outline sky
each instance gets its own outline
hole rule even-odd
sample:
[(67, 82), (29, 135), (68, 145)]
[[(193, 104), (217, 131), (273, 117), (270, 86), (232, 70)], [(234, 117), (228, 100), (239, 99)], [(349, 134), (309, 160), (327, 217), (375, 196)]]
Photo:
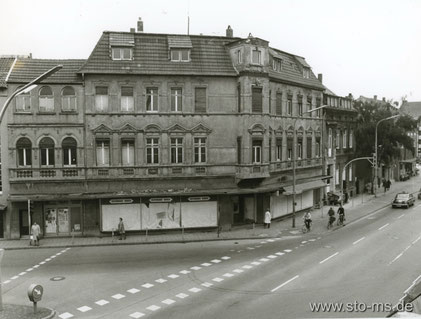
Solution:
[(315, 74), (323, 73), (323, 84), (336, 94), (342, 96), (352, 93), (355, 98), (361, 96), (384, 98), (400, 102), (404, 96), (407, 101), (421, 101), (421, 0), (249, 0), (179, 0), (175, 1), (159, 0), (66, 0), (0, 0), (0, 55), (27, 55), (32, 52), (33, 58), (78, 59), (87, 59), (104, 31), (127, 31), (136, 27), (139, 16), (144, 21), (144, 33), (158, 33), (187, 34), (187, 16), (190, 16), (190, 34), (199, 34), (224, 36), (228, 24), (234, 31), (234, 36), (247, 37), (250, 32), (253, 36), (268, 40), (270, 46), (305, 58)]

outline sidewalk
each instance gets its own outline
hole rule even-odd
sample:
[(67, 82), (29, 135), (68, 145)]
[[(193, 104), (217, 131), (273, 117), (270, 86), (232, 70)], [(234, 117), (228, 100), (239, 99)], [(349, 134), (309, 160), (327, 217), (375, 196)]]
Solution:
[[(218, 235), (217, 230), (209, 231), (185, 232), (186, 233), (171, 231), (166, 233), (160, 234), (155, 233), (148, 236), (144, 234), (140, 235), (128, 235), (126, 240), (118, 240), (118, 237), (86, 237), (64, 238), (50, 238), (42, 239), (39, 247), (29, 246), (29, 239), (11, 240), (0, 240), (0, 247), (6, 250), (17, 249), (33, 249), (46, 248), (119, 245), (153, 244), (156, 243), (177, 243), (207, 241), (224, 240), (256, 239), (260, 238), (283, 237), (302, 235), (301, 229), (303, 224), (302, 213), (296, 213), (296, 227), (292, 228), (292, 217), (288, 217), (282, 220), (276, 221), (272, 221), (270, 229), (264, 229), (262, 225), (256, 225), (253, 230), (253, 225), (247, 225), (234, 228), (228, 231), (223, 231)], [(401, 191), (414, 192), (418, 192), (421, 180), (421, 176), (415, 176), (409, 180), (402, 182), (395, 182), (388, 192), (384, 193), (383, 189), (379, 189), (377, 197), (373, 195), (360, 195), (350, 199), (348, 203), (344, 205), (346, 220), (346, 224), (357, 220), (375, 211), (390, 205), (396, 194)], [(310, 235), (319, 235), (327, 232), (334, 231), (343, 226), (334, 226), (330, 231), (326, 228), (328, 220), (327, 213), (329, 206), (326, 206), (312, 211), (313, 226)], [(333, 207), (336, 213), (338, 206)]]

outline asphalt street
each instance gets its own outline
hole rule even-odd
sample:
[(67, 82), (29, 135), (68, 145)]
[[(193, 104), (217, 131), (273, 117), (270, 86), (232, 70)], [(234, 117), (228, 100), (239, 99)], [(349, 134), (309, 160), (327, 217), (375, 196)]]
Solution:
[(302, 235), (271, 239), (155, 245), (140, 245), (101, 247), (80, 247), (31, 250), (6, 250), (2, 265), (3, 303), (28, 304), (27, 289), (32, 282), (44, 286), (44, 297), (38, 305), (55, 309), (61, 319), (76, 318), (271, 318), (384, 317), (385, 312), (370, 311), (312, 312), (309, 303), (361, 303), (369, 307), (372, 303), (385, 303), (396, 304), (406, 288), (420, 275), (421, 263), (421, 201), (417, 201), (411, 209), (394, 209), (387, 207), (339, 229), (320, 235), (310, 233)]

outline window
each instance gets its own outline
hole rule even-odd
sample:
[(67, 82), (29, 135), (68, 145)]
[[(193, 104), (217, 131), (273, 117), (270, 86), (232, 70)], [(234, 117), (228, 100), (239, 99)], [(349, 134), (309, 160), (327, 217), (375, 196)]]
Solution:
[(206, 99), (206, 88), (195, 87), (195, 112), (198, 113), (206, 113)]
[(171, 138), (171, 163), (176, 164), (184, 163), (183, 162), (183, 138)]
[(151, 112), (157, 112), (158, 110), (158, 89), (156, 88), (147, 88), (146, 91), (146, 111)]
[(303, 69), (303, 77), (307, 79), (311, 78), (310, 77), (310, 69), (305, 67)]
[(194, 159), (195, 163), (205, 163), (206, 161), (206, 138), (204, 137), (195, 137), (194, 140)]
[(257, 50), (259, 49), (256, 49), (252, 50), (252, 64), (257, 64), (261, 65), (262, 64), (261, 61), (261, 51)]
[(306, 150), (307, 159), (311, 159), (312, 157), (312, 139), (311, 137), (307, 137)]
[(130, 111), (134, 111), (134, 92), (133, 87), (132, 87), (125, 86), (121, 87), (121, 97), (120, 101), (121, 111), (129, 112)]
[(107, 140), (96, 140), (96, 154), (97, 166), (108, 166), (110, 163), (110, 142), (107, 138)]
[(75, 91), (73, 87), (68, 86), (62, 89), (62, 110), (65, 111), (74, 111), (77, 109), (76, 105), (77, 101), (76, 100), (76, 96)]
[(269, 90), (269, 114), (273, 113), (272, 112), (272, 92), (273, 91)]
[(132, 48), (117, 47), (113, 47), (112, 50), (112, 59), (115, 60), (132, 60), (133, 54), (133, 52)]
[(237, 64), (241, 64), (242, 62), (242, 52), (241, 50), (237, 50)]
[[(312, 110), (312, 98), (313, 97), (309, 96), (307, 98), (307, 110), (310, 111)], [(312, 116), (312, 113), (309, 113), (309, 116)]]
[(282, 69), (282, 60), (274, 58), (273, 61), (273, 70), (278, 71), (276, 72), (280, 72)]
[(182, 110), (182, 89), (180, 88), (172, 88), (171, 91), (171, 111), (176, 112), (181, 112)]
[(333, 129), (329, 128), (328, 133), (328, 155), (329, 157), (332, 156), (332, 149), (333, 145), (332, 140), (332, 130)]
[(1, 157), (1, 151), (0, 153), (0, 194), (2, 194), (2, 172)]
[(349, 148), (353, 148), (353, 130), (350, 130), (349, 137)]
[(108, 109), (108, 87), (104, 86), (97, 86), (95, 89), (95, 107), (97, 111), (102, 112), (107, 111)]
[(121, 143), (122, 161), (122, 165), (127, 166), (134, 166), (135, 162), (134, 163), (135, 158), (134, 153), (135, 148), (134, 145), (134, 140), (132, 139), (122, 139)]
[(340, 168), (336, 167), (335, 172), (335, 183), (336, 185), (339, 184), (339, 169)]
[(18, 166), (24, 167), (27, 166), (31, 166), (32, 164), (32, 145), (31, 141), (27, 138), (20, 138), (17, 142), (16, 148), (17, 150), (17, 156)]
[(351, 182), (353, 178), (352, 173), (352, 165), (353, 164), (349, 165), (348, 172), (348, 177), (350, 182)]
[(269, 159), (269, 164), (272, 160), (272, 140), (273, 139), (269, 138), (269, 157), (268, 155)]
[(282, 93), (276, 93), (276, 115), (282, 115)]
[(303, 141), (300, 137), (298, 140), (297, 147), (297, 159), (302, 159), (303, 157)]
[(287, 141), (287, 158), (288, 160), (292, 160), (293, 154), (293, 138), (288, 138)]
[(287, 105), (287, 113), (288, 115), (292, 116), (292, 96), (288, 96)]
[(242, 162), (242, 158), (241, 154), (242, 150), (242, 139), (241, 137), (237, 137), (237, 164), (241, 164)]
[(171, 61), (176, 62), (189, 62), (190, 60), (190, 49), (171, 49)]
[(277, 161), (281, 161), (282, 159), (282, 138), (278, 138), (277, 140), (276, 138), (276, 159)]
[(17, 112), (21, 112), (30, 111), (31, 105), (31, 100), (30, 93), (28, 92), (26, 93), (22, 93), (17, 96), (16, 97), (16, 110)]
[[(316, 108), (322, 107), (321, 106), (321, 100), (322, 99), (318, 98), (316, 100)], [(316, 112), (316, 116), (319, 117), (320, 117), (320, 111), (321, 111), (319, 108)]]
[(76, 155), (77, 145), (76, 141), (72, 138), (71, 137), (67, 137), (62, 141), (63, 159), (63, 166), (75, 166), (77, 163), (77, 157)]
[(252, 89), (252, 112), (255, 113), (262, 113), (262, 88), (254, 87)]
[(41, 161), (41, 166), (53, 166), (55, 157), (54, 154), (54, 147), (55, 145), (53, 140), (52, 139), (48, 137), (44, 137), (40, 142), (39, 144)]
[(337, 129), (336, 132), (336, 149), (339, 149), (340, 147), (340, 130)]
[(159, 138), (147, 138), (146, 141), (146, 149), (147, 163), (150, 164), (158, 164), (159, 162)]
[(347, 130), (345, 129), (343, 133), (343, 149), (346, 149), (347, 147)]
[(302, 96), (299, 96), (298, 99), (298, 115), (301, 116), (303, 115), (303, 107)]
[(320, 156), (320, 138), (318, 138), (316, 139), (315, 150), (315, 154), (318, 159)]
[(237, 101), (238, 113), (242, 112), (241, 111), (241, 85), (242, 84), (238, 83), (237, 90), (237, 99), (238, 99)]
[(253, 140), (252, 143), (252, 163), (255, 164), (260, 164), (262, 161), (262, 140)]
[(45, 86), (40, 89), (39, 94), (39, 110), (42, 112), (53, 112), (54, 110), (54, 102), (53, 93), (51, 87), (47, 86)]

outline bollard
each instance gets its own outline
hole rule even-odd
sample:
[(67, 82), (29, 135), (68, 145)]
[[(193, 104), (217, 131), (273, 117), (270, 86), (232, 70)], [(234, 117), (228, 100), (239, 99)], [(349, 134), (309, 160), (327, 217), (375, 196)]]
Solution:
[(146, 238), (145, 238), (147, 242), (148, 240), (148, 227), (146, 227)]

